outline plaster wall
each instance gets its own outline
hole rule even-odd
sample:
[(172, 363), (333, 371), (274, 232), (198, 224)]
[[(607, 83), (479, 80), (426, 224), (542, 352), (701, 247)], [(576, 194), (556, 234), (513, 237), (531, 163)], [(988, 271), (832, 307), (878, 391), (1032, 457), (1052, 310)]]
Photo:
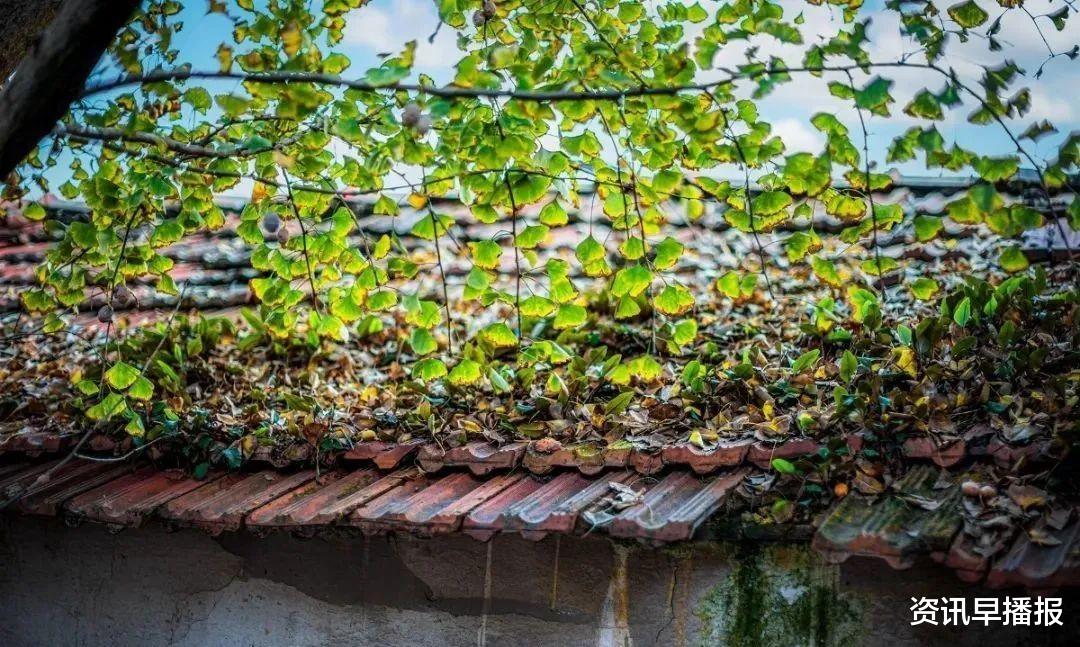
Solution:
[(114, 534), (93, 524), (72, 530), (56, 520), (0, 516), (0, 646), (134, 645), (406, 645), (417, 647), (444, 645), (734, 645), (738, 646), (807, 645), (1077, 645), (1080, 605), (1066, 592), (1065, 629), (910, 627), (911, 596), (1007, 595), (970, 588), (932, 564), (897, 573), (881, 563), (852, 560), (840, 567), (826, 565), (802, 546), (698, 544), (663, 550), (616, 544), (602, 538), (549, 538), (536, 543), (513, 537), (498, 537), (486, 544), (459, 536), (428, 540), (389, 537), (327, 536), (303, 539), (280, 533), (260, 538), (244, 532), (214, 538), (197, 531), (169, 531), (155, 525)]

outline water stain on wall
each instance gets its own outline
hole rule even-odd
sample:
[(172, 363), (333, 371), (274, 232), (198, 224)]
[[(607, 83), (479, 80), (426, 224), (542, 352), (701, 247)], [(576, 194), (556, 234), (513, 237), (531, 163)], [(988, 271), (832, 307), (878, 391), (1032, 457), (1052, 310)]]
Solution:
[(856, 643), (863, 617), (862, 606), (854, 596), (840, 589), (838, 567), (823, 563), (820, 558), (803, 547), (741, 544), (730, 548), (731, 573), (711, 587), (697, 603), (695, 613), (701, 622), (700, 643), (704, 645), (725, 645), (731, 647), (829, 647)]

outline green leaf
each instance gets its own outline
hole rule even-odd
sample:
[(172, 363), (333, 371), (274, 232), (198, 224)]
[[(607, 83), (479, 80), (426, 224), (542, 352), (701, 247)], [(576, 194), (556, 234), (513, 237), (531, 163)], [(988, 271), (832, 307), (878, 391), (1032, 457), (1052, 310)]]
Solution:
[[(151, 236), (150, 241), (151, 246), (155, 248), (162, 247), (179, 241), (183, 236), (185, 232), (184, 226), (177, 219), (174, 218), (165, 220), (159, 224)], [(259, 239), (261, 242), (262, 238), (260, 233)]]
[(480, 364), (475, 361), (467, 359), (462, 359), (450, 372), (447, 379), (450, 383), (456, 386), (465, 386), (474, 384), (482, 378), (482, 372)]
[(835, 266), (832, 262), (817, 256), (811, 256), (811, 266), (815, 275), (821, 280), (834, 287), (840, 287), (843, 282)]
[(36, 202), (31, 202), (22, 210), (22, 215), (26, 218), (32, 221), (42, 221), (46, 216), (46, 212), (43, 206)]
[(813, 230), (806, 232), (796, 232), (790, 235), (785, 242), (785, 250), (789, 259), (793, 262), (799, 261), (806, 257), (807, 254), (819, 250), (822, 245), (820, 238)]
[(489, 325), (479, 332), (479, 337), (492, 346), (498, 348), (513, 347), (518, 344), (518, 338), (506, 323), (500, 322)]
[(777, 472), (787, 475), (791, 475), (797, 473), (797, 470), (793, 463), (783, 458), (773, 458), (771, 462), (772, 468)]
[(800, 355), (793, 363), (791, 367), (792, 374), (798, 375), (808, 368), (812, 367), (817, 362), (820, 357), (821, 353), (820, 349), (813, 349)]
[(136, 367), (121, 361), (116, 363), (106, 371), (105, 376), (106, 382), (115, 389), (126, 389), (134, 383), (140, 376), (140, 372)]
[(970, 320), (971, 316), (971, 302), (969, 297), (964, 297), (964, 299), (958, 304), (953, 313), (953, 319), (955, 323), (961, 327), (965, 327)]
[(91, 380), (84, 379), (76, 384), (76, 388), (84, 395), (91, 396), (97, 394), (100, 390), (100, 389), (97, 383)]
[(437, 350), (438, 345), (434, 337), (428, 329), (424, 328), (416, 328), (411, 332), (409, 343), (412, 348), (414, 353), (421, 356), (429, 354)]
[(420, 361), (413, 365), (411, 373), (413, 377), (424, 382), (441, 378), (447, 375), (448, 371), (444, 363), (437, 359), (432, 359), (428, 358)]
[(557, 227), (562, 226), (568, 223), (568, 217), (564, 208), (559, 204), (558, 200), (553, 200), (542, 208), (538, 217), (540, 223), (549, 227)]
[(1001, 253), (999, 260), (1002, 269), (1009, 273), (1017, 273), (1026, 270), (1029, 266), (1029, 262), (1026, 256), (1020, 247), (1016, 246), (1010, 246)]
[(696, 321), (692, 319), (684, 319), (675, 324), (672, 336), (672, 340), (680, 347), (692, 343), (696, 338), (698, 330), (698, 325)]
[(595, 262), (604, 260), (606, 257), (606, 253), (603, 247), (594, 237), (590, 235), (577, 245), (575, 255), (582, 265), (588, 265)]
[(154, 386), (149, 379), (140, 375), (131, 386), (128, 390), (128, 395), (135, 399), (144, 401), (148, 400), (152, 397), (154, 390)]
[(616, 319), (625, 319), (633, 317), (637, 315), (641, 312), (641, 307), (634, 298), (628, 296), (620, 297), (615, 315)]
[(662, 292), (653, 298), (654, 307), (661, 313), (671, 316), (681, 315), (693, 308), (695, 301), (693, 296), (688, 289), (680, 285), (667, 285)]
[(398, 301), (398, 297), (395, 291), (388, 289), (374, 291), (368, 295), (367, 305), (370, 310), (375, 311), (379, 311), (386, 310), (396, 305)]
[(929, 91), (925, 89), (918, 93), (915, 97), (904, 109), (904, 113), (914, 117), (932, 120), (942, 120), (944, 116), (938, 97)]
[(1007, 156), (1005, 157), (980, 157), (974, 161), (973, 166), (980, 176), (980, 177), (988, 182), (999, 182), (1010, 178), (1018, 172), (1019, 168), (1019, 159), (1014, 156)]
[(480, 268), (489, 269), (495, 269), (499, 267), (499, 259), (502, 253), (502, 248), (497, 242), (489, 240), (468, 243), (472, 250), (473, 263)]
[(523, 231), (519, 233), (516, 239), (516, 246), (522, 249), (532, 249), (543, 243), (547, 238), (549, 234), (549, 230), (547, 226), (541, 225), (531, 225), (526, 227)]
[(584, 307), (574, 304), (564, 304), (559, 307), (552, 326), (557, 330), (562, 330), (577, 327), (583, 325), (587, 319), (587, 312)]
[(943, 227), (942, 218), (924, 215), (917, 215), (914, 219), (914, 228), (917, 239), (921, 242), (925, 242), (936, 238)]
[(340, 53), (332, 53), (324, 59), (322, 64), (323, 68), (323, 72), (327, 74), (338, 75), (349, 67), (350, 61), (348, 57)]
[(751, 202), (752, 209), (755, 216), (769, 216), (777, 213), (784, 209), (792, 203), (792, 197), (785, 192), (775, 191), (766, 191), (754, 198)]
[(212, 107), (212, 98), (209, 92), (205, 88), (197, 87), (186, 89), (183, 95), (185, 101), (197, 111), (204, 112)]
[(920, 277), (909, 284), (909, 289), (915, 297), (921, 300), (930, 300), (939, 290), (939, 285), (935, 280), (924, 277)]
[(641, 265), (634, 265), (622, 269), (616, 273), (611, 289), (612, 294), (617, 297), (629, 296), (634, 297), (638, 296), (648, 288), (652, 281), (653, 276), (650, 271)]
[(839, 373), (842, 381), (846, 383), (850, 383), (858, 368), (858, 364), (856, 356), (849, 350), (845, 350), (839, 362)]
[(106, 420), (112, 417), (120, 414), (127, 410), (127, 403), (123, 396), (117, 393), (109, 393), (97, 404), (86, 410), (86, 416), (93, 421)]
[(541, 296), (533, 295), (525, 299), (521, 303), (521, 311), (522, 315), (532, 317), (545, 317), (551, 314), (555, 309), (555, 305), (551, 300)]
[(610, 415), (618, 415), (625, 411), (633, 399), (635, 393), (632, 391), (623, 391), (607, 402), (604, 407), (605, 414)]
[(947, 10), (950, 17), (963, 28), (968, 29), (980, 26), (988, 20), (989, 16), (974, 0), (968, 0), (968, 1), (952, 5)]
[(653, 262), (653, 267), (658, 270), (664, 270), (672, 268), (680, 257), (684, 248), (682, 244), (670, 237), (667, 237), (654, 247), (655, 256)]
[(512, 390), (511, 386), (504, 376), (493, 367), (488, 369), (487, 375), (489, 382), (496, 393), (507, 393)]
[(889, 116), (888, 104), (893, 101), (890, 91), (893, 81), (879, 76), (870, 81), (866, 86), (855, 92), (855, 102), (857, 106), (882, 116)]
[(644, 382), (651, 382), (659, 378), (662, 373), (662, 366), (653, 358), (649, 356), (639, 356), (626, 363), (626, 367), (630, 376), (635, 377)]
[(899, 267), (898, 261), (890, 257), (882, 256), (864, 260), (860, 265), (860, 269), (867, 274), (874, 276), (880, 276), (896, 269)]

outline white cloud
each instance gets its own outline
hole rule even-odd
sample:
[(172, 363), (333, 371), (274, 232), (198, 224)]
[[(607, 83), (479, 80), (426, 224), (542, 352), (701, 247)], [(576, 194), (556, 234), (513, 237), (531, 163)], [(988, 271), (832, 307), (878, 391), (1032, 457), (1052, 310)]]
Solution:
[(449, 70), (462, 56), (456, 45), (456, 31), (445, 26), (439, 29), (433, 42), (429, 42), (429, 38), (437, 29), (439, 22), (433, 3), (428, 0), (397, 0), (387, 3), (373, 2), (351, 13), (347, 18), (343, 40), (345, 44), (367, 48), (371, 54), (398, 53), (406, 43), (413, 40), (417, 41), (416, 66), (430, 70)]
[(788, 152), (819, 152), (823, 147), (825, 141), (821, 134), (806, 123), (794, 118), (783, 118), (773, 123), (773, 133), (781, 138), (784, 142)]

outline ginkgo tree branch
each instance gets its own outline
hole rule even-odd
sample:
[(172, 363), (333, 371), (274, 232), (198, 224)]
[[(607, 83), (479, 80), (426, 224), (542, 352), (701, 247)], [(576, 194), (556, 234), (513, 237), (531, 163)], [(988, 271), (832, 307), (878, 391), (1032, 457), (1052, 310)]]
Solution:
[(109, 141), (121, 141), (146, 144), (166, 149), (185, 156), (224, 159), (250, 157), (266, 152), (277, 150), (294, 143), (300, 138), (300, 134), (290, 137), (283, 138), (270, 145), (253, 147), (235, 146), (220, 148), (212, 148), (202, 145), (179, 141), (173, 138), (151, 132), (130, 130), (110, 127), (91, 127), (66, 124), (59, 124), (52, 132), (57, 135), (68, 135), (88, 140)]
[(876, 68), (906, 68), (929, 69), (948, 74), (936, 65), (901, 61), (855, 63), (842, 65), (831, 65), (757, 68), (739, 71), (722, 68), (723, 78), (705, 82), (665, 86), (637, 86), (599, 90), (529, 90), (443, 86), (409, 82), (387, 83), (374, 83), (358, 79), (347, 79), (336, 75), (314, 72), (283, 71), (252, 73), (229, 71), (190, 70), (185, 69), (157, 71), (139, 75), (129, 75), (87, 87), (82, 94), (83, 98), (127, 87), (150, 83), (203, 79), (229, 80), (256, 83), (309, 83), (344, 87), (359, 91), (381, 92), (404, 91), (444, 98), (503, 98), (539, 102), (591, 100), (616, 100), (627, 98), (649, 96), (667, 96), (689, 92), (702, 92), (740, 80), (750, 80), (765, 76), (801, 73), (843, 72)]

